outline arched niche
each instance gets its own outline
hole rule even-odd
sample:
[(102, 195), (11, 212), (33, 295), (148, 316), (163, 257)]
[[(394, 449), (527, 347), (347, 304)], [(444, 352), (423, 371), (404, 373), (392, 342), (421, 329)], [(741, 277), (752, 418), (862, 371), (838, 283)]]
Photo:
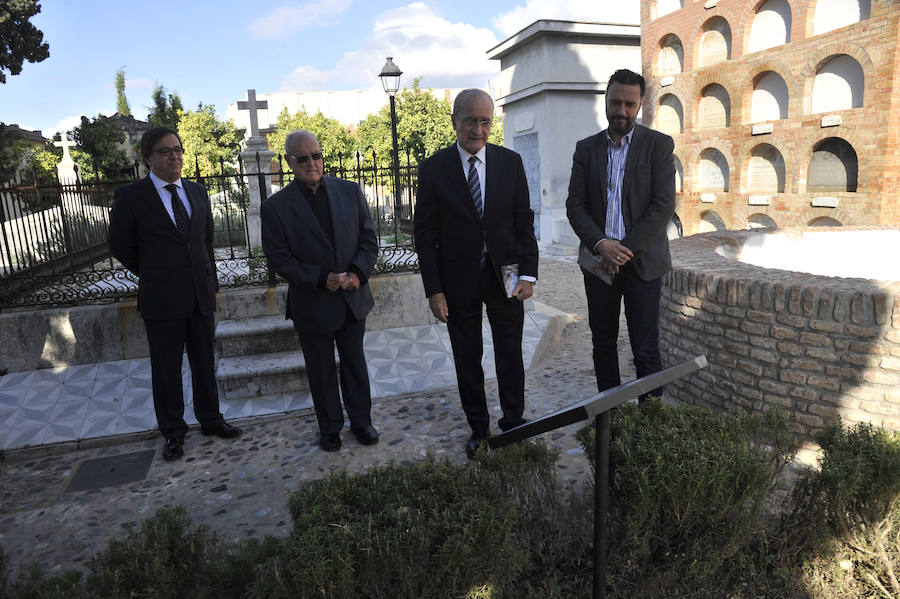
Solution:
[(716, 128), (721, 128), (730, 126), (730, 112), (731, 104), (730, 97), (727, 91), (723, 86), (714, 83), (707, 86), (702, 90), (699, 105), (698, 123), (701, 129)]
[(783, 119), (787, 118), (789, 101), (787, 85), (781, 75), (773, 71), (766, 71), (756, 76), (751, 98), (750, 121), (752, 123)]
[(652, 19), (658, 18), (664, 16), (682, 8), (683, 6), (683, 0), (658, 0), (655, 4), (655, 14), (650, 15)]
[(808, 226), (838, 227), (843, 226), (841, 222), (831, 217), (822, 216), (812, 219), (808, 224)]
[(750, 193), (783, 193), (785, 188), (785, 163), (782, 155), (778, 149), (769, 144), (760, 144), (752, 150), (748, 165), (747, 182), (747, 188)]
[(813, 35), (817, 35), (868, 19), (871, 12), (871, 0), (817, 0), (813, 18)]
[(811, 113), (829, 112), (854, 108), (863, 106), (863, 97), (865, 82), (864, 72), (859, 63), (852, 56), (841, 54), (833, 57), (824, 62), (816, 73), (812, 90)]
[(681, 162), (678, 156), (673, 156), (674, 161), (675, 173), (675, 190), (677, 194), (683, 192), (683, 182), (684, 178), (683, 171), (683, 167)]
[(747, 223), (747, 228), (751, 229), (766, 228), (777, 228), (777, 223), (772, 218), (765, 214), (758, 213), (750, 216)]
[(701, 67), (731, 59), (731, 52), (732, 36), (730, 26), (724, 18), (718, 16), (710, 19), (703, 25), (701, 35), (699, 61)]
[(661, 40), (657, 65), (658, 72), (660, 76), (673, 75), (683, 72), (684, 60), (684, 51), (682, 43), (679, 37), (674, 34), (668, 34)]
[(792, 18), (790, 6), (786, 0), (767, 0), (760, 5), (755, 14), (751, 27), (747, 51), (750, 53), (785, 44), (790, 41)]
[(673, 94), (665, 94), (660, 98), (656, 121), (658, 130), (669, 135), (676, 135), (683, 132), (684, 122), (684, 113), (682, 104), (678, 97)]
[(729, 189), (729, 175), (730, 169), (726, 158), (717, 148), (706, 148), (700, 153), (699, 176), (699, 189), (705, 191), (720, 191), (727, 192)]
[(701, 214), (701, 218), (698, 230), (699, 233), (704, 233), (708, 232), (725, 230), (726, 228), (725, 224), (721, 217), (714, 211), (707, 211)]
[(807, 192), (812, 193), (857, 192), (858, 166), (858, 160), (856, 151), (846, 140), (832, 136), (821, 141), (814, 146), (808, 169), (807, 180)]

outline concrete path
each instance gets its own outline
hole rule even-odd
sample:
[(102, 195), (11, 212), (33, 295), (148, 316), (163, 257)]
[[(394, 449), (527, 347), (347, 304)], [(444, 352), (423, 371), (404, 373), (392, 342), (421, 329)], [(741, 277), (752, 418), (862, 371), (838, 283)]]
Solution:
[[(167, 464), (160, 457), (160, 438), (145, 435), (97, 439), (86, 446), (8, 452), (0, 464), (0, 547), (9, 554), (13, 568), (34, 563), (51, 570), (81, 566), (112, 538), (124, 535), (125, 527), (149, 516), (161, 507), (185, 505), (194, 521), (218, 531), (225, 541), (272, 535), (286, 535), (292, 527), (286, 499), (301, 481), (318, 478), (336, 471), (358, 472), (379, 463), (414, 462), (429, 452), (457, 463), (465, 463), (464, 444), (469, 434), (455, 386), (374, 401), (373, 420), (382, 435), (378, 446), (361, 446), (345, 428), (342, 451), (327, 454), (318, 447), (314, 416), (308, 411), (242, 420), (245, 435), (234, 442), (207, 438), (194, 431), (186, 438), (185, 459)], [(578, 317), (559, 333), (555, 349), (526, 370), (526, 418), (538, 417), (596, 392), (582, 278), (571, 257), (553, 258), (543, 251), (535, 300)], [(98, 458), (126, 455), (149, 462), (145, 476), (134, 482), (77, 491), (68, 488), (79, 471)], [(581, 485), (589, 475), (588, 462), (574, 436), (581, 424), (544, 435), (545, 440), (562, 453), (557, 469), (563, 485)], [(620, 366), (625, 380), (634, 376), (623, 323), (620, 334)], [(496, 382), (487, 381), (489, 404), (495, 421), (499, 416)]]

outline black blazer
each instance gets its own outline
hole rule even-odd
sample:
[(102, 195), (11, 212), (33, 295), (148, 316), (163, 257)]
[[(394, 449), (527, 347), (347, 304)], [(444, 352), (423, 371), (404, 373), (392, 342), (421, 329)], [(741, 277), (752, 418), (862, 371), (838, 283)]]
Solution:
[[(636, 124), (627, 157), (622, 187), (622, 209), (626, 235), (621, 242), (635, 254), (631, 262), (640, 278), (648, 281), (657, 278), (672, 268), (666, 227), (673, 217), (675, 206), (675, 172), (673, 156), (674, 142), (670, 136)], [(606, 130), (576, 143), (566, 205), (568, 220), (581, 241), (591, 250), (605, 234), (607, 199), (607, 174), (608, 154)]]
[[(338, 330), (344, 322), (347, 305), (357, 319), (363, 319), (375, 304), (368, 281), (376, 262), (378, 246), (375, 230), (364, 196), (358, 184), (325, 175), (320, 184), (325, 186), (332, 217), (334, 246), (329, 240), (295, 181), (261, 203), (262, 237), (263, 250), (277, 273), (289, 282), (286, 318), (292, 319), (297, 330), (309, 334), (329, 333)], [(318, 286), (322, 267), (331, 272), (346, 272), (353, 265), (364, 275), (357, 290), (330, 292)]]
[(456, 143), (431, 156), (420, 164), (414, 226), (415, 245), (427, 297), (443, 291), (449, 303), (470, 300), (478, 291), (478, 276), (482, 246), (486, 247), (501, 285), (500, 266), (515, 263), (519, 264), (519, 274), (537, 277), (538, 250), (533, 227), (533, 212), (530, 207), (527, 183), (521, 157), (513, 151), (491, 144), (486, 145), (486, 187), (484, 193), (484, 217), (480, 220), (469, 192)]
[(153, 320), (186, 318), (193, 314), (195, 303), (204, 316), (215, 311), (216, 273), (213, 256), (213, 219), (206, 187), (182, 178), (182, 184), (191, 205), (192, 215), (187, 238), (182, 239), (166, 210), (152, 181), (147, 177), (139, 181), (115, 189), (115, 200), (110, 212), (109, 235), (110, 251), (124, 266), (139, 277), (138, 308), (143, 318)]

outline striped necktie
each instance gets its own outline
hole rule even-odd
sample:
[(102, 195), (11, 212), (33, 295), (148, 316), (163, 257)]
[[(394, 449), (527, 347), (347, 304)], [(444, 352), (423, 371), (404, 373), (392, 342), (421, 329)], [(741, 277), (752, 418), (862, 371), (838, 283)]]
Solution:
[(476, 167), (475, 165), (478, 157), (472, 156), (469, 159), (468, 182), (468, 189), (473, 201), (476, 210), (480, 218), (483, 218), (484, 212), (480, 181)]

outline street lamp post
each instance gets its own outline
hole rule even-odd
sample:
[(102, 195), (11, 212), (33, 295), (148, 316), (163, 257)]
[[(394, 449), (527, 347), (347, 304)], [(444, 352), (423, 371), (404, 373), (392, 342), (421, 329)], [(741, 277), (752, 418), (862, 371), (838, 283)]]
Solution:
[(392, 136), (392, 168), (394, 199), (394, 212), (395, 228), (401, 211), (399, 164), (399, 156), (397, 132), (397, 124), (395, 104), (395, 94), (399, 89), (402, 72), (393, 62), (391, 57), (387, 57), (386, 62), (379, 76), (385, 92), (389, 95)]

